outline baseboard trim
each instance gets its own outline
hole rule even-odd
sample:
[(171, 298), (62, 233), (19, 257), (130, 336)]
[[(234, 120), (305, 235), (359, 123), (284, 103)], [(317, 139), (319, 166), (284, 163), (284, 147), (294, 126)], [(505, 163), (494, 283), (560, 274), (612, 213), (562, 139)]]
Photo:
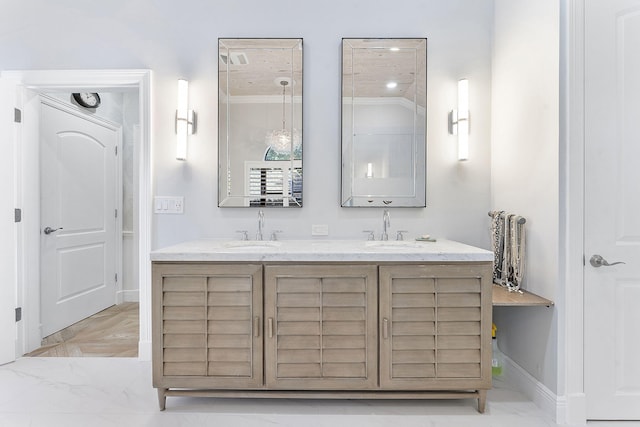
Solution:
[(524, 369), (506, 356), (504, 358), (504, 374), (503, 381), (522, 393), (531, 400), (547, 415), (556, 422), (564, 422), (566, 419), (566, 399), (558, 396)]
[(122, 291), (117, 291), (116, 296), (118, 304), (122, 303), (123, 302), (139, 302), (139, 290), (120, 290)]
[(139, 341), (138, 350), (138, 359), (142, 361), (151, 361), (152, 357), (152, 345), (151, 341)]

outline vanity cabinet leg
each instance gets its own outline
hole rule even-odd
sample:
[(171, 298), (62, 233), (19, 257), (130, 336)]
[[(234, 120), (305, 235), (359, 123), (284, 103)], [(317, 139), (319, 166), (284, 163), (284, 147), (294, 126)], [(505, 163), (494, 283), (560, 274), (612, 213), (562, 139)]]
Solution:
[(159, 388), (157, 389), (158, 397), (159, 407), (161, 411), (165, 410), (166, 404), (166, 394), (165, 394), (167, 390), (166, 388)]
[(478, 412), (483, 413), (485, 412), (486, 398), (487, 394), (487, 390), (479, 390), (478, 393), (479, 394), (478, 399)]

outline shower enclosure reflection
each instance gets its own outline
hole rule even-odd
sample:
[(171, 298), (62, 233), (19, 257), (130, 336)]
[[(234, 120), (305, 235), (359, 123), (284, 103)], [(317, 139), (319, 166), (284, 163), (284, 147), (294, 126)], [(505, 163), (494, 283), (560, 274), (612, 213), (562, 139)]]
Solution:
[(382, 206), (425, 207), (426, 125), (426, 39), (343, 39), (342, 44), (342, 207)]

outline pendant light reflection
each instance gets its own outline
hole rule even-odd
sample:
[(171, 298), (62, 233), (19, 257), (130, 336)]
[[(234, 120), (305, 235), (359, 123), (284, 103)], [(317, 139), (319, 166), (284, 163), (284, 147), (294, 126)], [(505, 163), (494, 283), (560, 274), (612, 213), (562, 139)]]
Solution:
[(461, 162), (467, 160), (469, 156), (469, 123), (470, 119), (469, 108), (469, 83), (467, 79), (458, 80), (457, 108), (449, 113), (449, 132), (454, 135), (457, 135), (458, 149), (458, 158)]
[(194, 111), (189, 109), (188, 100), (188, 81), (183, 79), (178, 79), (178, 98), (175, 122), (176, 136), (176, 160), (186, 160), (187, 154), (188, 136), (195, 133), (196, 127), (196, 115)]
[(266, 145), (269, 146), (278, 153), (292, 153), (292, 144), (294, 151), (300, 147), (300, 132), (292, 126), (290, 132), (286, 127), (285, 115), (286, 93), (286, 89), (289, 84), (289, 79), (282, 78), (278, 83), (282, 86), (282, 128), (268, 131), (265, 140)]

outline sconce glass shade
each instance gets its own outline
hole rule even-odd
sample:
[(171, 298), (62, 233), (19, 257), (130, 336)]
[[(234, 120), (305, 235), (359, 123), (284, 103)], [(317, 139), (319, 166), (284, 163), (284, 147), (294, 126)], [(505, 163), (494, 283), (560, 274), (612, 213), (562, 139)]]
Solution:
[(187, 139), (188, 139), (186, 127), (186, 122), (182, 121), (178, 121), (176, 124), (177, 139), (176, 140), (176, 160), (186, 160), (187, 156)]
[(187, 151), (188, 135), (194, 133), (194, 121), (195, 115), (193, 111), (188, 109), (188, 81), (183, 79), (178, 79), (178, 95), (175, 125), (177, 138), (176, 139), (176, 160), (186, 160), (187, 156)]
[(178, 117), (187, 119), (186, 118), (188, 107), (188, 85), (189, 85), (188, 81), (183, 79), (178, 79), (178, 105), (177, 103), (178, 110)]
[(459, 160), (467, 160), (469, 156), (469, 84), (467, 79), (463, 79), (458, 82), (458, 117), (457, 121), (458, 131), (458, 156)]
[(373, 167), (373, 163), (369, 162), (367, 165), (366, 178), (373, 178), (374, 176)]
[(458, 159), (462, 161), (467, 160), (469, 156), (469, 121), (470, 117), (469, 110), (469, 83), (467, 79), (463, 79), (458, 81), (458, 97), (457, 101), (458, 105), (457, 109), (450, 112), (450, 134), (457, 135), (458, 151)]

